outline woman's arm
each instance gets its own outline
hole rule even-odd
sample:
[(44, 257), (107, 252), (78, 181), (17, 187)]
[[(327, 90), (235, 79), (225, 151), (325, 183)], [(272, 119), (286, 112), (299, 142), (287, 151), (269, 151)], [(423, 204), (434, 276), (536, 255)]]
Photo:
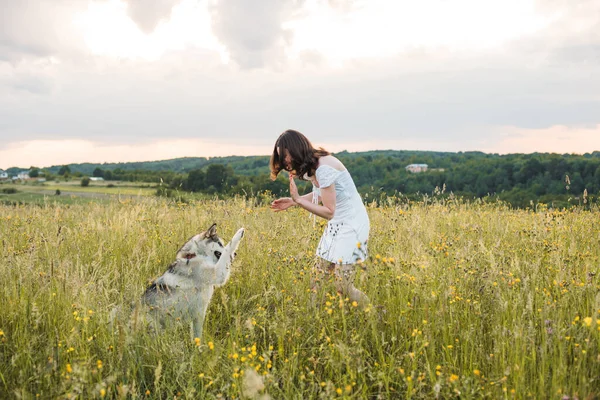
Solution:
[[(313, 192), (310, 192), (310, 193), (300, 196), (301, 199), (306, 200), (312, 202), (313, 198)], [(319, 198), (320, 200), (320, 195)]]
[(322, 205), (312, 203), (312, 193), (303, 196), (299, 196), (297, 188), (292, 175), (290, 173), (290, 194), (292, 199), (297, 205), (318, 216), (328, 220), (333, 218), (335, 211), (336, 194), (334, 185), (329, 186), (328, 188), (320, 188)]
[[(299, 205), (290, 197), (282, 197), (284, 198), (279, 198), (275, 200), (271, 203), (271, 209), (276, 212), (284, 211), (291, 207)], [(310, 202), (314, 201), (313, 200), (313, 192), (300, 196), (300, 198)], [(321, 198), (319, 195), (319, 201)]]

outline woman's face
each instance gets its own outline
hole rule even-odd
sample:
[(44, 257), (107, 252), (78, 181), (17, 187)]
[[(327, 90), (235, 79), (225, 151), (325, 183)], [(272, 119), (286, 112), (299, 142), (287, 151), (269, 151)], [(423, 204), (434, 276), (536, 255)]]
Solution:
[[(284, 158), (284, 169), (288, 171), (290, 171), (292, 168), (292, 159), (287, 149), (283, 149), (285, 157)], [(278, 148), (278, 152), (282, 151), (280, 150), (282, 149)]]

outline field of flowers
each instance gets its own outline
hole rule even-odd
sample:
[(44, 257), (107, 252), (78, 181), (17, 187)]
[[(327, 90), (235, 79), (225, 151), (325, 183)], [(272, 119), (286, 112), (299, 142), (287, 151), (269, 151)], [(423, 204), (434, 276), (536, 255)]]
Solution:
[[(244, 398), (271, 399), (342, 398), (530, 398), (583, 399), (600, 397), (600, 210), (595, 206), (555, 211), (539, 205), (535, 210), (513, 210), (501, 204), (471, 203), (448, 199), (415, 203), (389, 201), (388, 205), (368, 206), (371, 223), (370, 257), (356, 277), (356, 286), (368, 295), (373, 303), (363, 309), (338, 295), (331, 283), (323, 287), (324, 300), (311, 306), (310, 283), (315, 248), (324, 226), (300, 209), (275, 214), (255, 199), (205, 200), (184, 204), (162, 199), (141, 198), (99, 203), (64, 205), (0, 206), (0, 398)], [(241, 225), (247, 229), (229, 283), (216, 291), (209, 308), (202, 341), (192, 341), (187, 326), (176, 322), (158, 334), (131, 328), (127, 321), (109, 322), (111, 311), (139, 299), (149, 281), (166, 270), (178, 249), (188, 238), (215, 223), (226, 242)]]

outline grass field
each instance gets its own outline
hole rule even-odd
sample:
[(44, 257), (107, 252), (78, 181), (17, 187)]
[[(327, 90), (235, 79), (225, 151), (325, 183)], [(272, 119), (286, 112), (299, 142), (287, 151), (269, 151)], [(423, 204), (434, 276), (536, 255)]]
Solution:
[[(314, 251), (323, 227), (300, 209), (277, 213), (244, 199), (194, 201), (186, 205), (148, 196), (82, 204), (60, 204), (48, 201), (38, 206), (0, 206), (0, 246), (0, 398), (253, 398), (294, 399), (317, 398), (597, 398), (600, 394), (600, 282), (599, 278), (600, 236), (598, 208), (563, 210), (513, 210), (500, 204), (471, 203), (451, 200), (369, 207), (371, 222), (370, 257), (355, 282), (374, 303), (362, 310), (338, 295), (330, 283), (322, 289), (326, 299), (315, 307), (310, 305), (309, 284)], [(247, 229), (229, 283), (215, 292), (205, 323), (204, 336), (199, 344), (190, 340), (188, 328), (177, 323), (157, 334), (130, 328), (125, 320), (109, 324), (109, 314), (116, 306), (125, 307), (140, 297), (149, 281), (167, 268), (178, 248), (193, 234), (205, 229), (216, 221), (221, 236), (228, 240), (241, 225)]]
[[(90, 182), (89, 186), (85, 187), (81, 186), (80, 181), (73, 180), (68, 182), (59, 182), (51, 181), (42, 183), (15, 184), (7, 182), (0, 184), (0, 203), (11, 204), (36, 204), (40, 205), (57, 203), (62, 204), (77, 204), (81, 203), (86, 204), (92, 201), (98, 201), (107, 200), (113, 198), (128, 198), (134, 196), (147, 196), (154, 195), (156, 191), (155, 184), (144, 183), (114, 182)], [(16, 193), (6, 193), (7, 190), (16, 190)], [(56, 195), (57, 189), (61, 195)]]

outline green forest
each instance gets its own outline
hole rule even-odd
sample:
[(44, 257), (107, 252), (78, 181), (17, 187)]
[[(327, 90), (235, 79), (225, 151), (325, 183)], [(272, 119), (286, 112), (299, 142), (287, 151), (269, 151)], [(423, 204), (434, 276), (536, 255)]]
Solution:
[[(583, 155), (536, 153), (499, 155), (479, 152), (457, 152), (401, 151), (387, 150), (351, 153), (346, 151), (334, 154), (346, 165), (352, 175), (358, 189), (367, 201), (392, 196), (416, 199), (433, 195), (452, 195), (467, 198), (499, 199), (508, 202), (516, 207), (528, 207), (532, 202), (549, 204), (559, 207), (591, 201), (600, 191), (600, 152), (587, 153)], [(160, 161), (128, 163), (95, 164), (89, 163), (58, 166), (42, 169), (31, 167), (33, 174), (42, 174), (51, 179), (87, 176), (102, 177), (106, 180), (153, 182), (160, 185), (159, 194), (169, 195), (177, 191), (200, 192), (210, 194), (233, 195), (237, 194), (254, 195), (268, 191), (277, 196), (286, 195), (288, 186), (284, 175), (274, 182), (269, 179), (269, 156), (236, 156), (211, 158), (182, 158)], [(414, 174), (406, 170), (406, 166), (413, 163), (428, 164), (428, 171)], [(301, 190), (310, 191), (308, 184), (300, 185)], [(22, 169), (13, 168), (6, 171), (12, 173)]]

